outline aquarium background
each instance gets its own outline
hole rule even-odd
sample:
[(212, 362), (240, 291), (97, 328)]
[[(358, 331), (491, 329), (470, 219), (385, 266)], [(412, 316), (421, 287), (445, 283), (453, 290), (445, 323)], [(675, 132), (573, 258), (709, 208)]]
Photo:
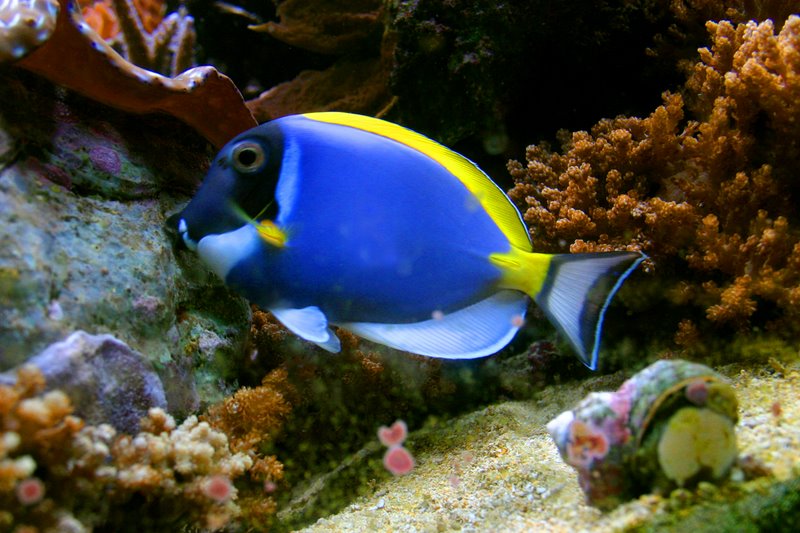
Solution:
[[(0, 531), (139, 531), (598, 530), (789, 530), (798, 520), (800, 245), (797, 208), (800, 180), (800, 7), (793, 1), (630, 0), (573, 2), (453, 0), (339, 0), (215, 2), (4, 0), (0, 13), (0, 371)], [(232, 292), (188, 251), (177, 248), (165, 222), (191, 199), (217, 150), (235, 134), (283, 115), (325, 110), (360, 113), (399, 123), (445, 144), (480, 165), (509, 195), (522, 214), (537, 252), (643, 251), (649, 258), (624, 286), (607, 314), (599, 372), (586, 370), (534, 306), (516, 340), (493, 357), (472, 361), (445, 361), (393, 351), (340, 330), (343, 353), (332, 355), (290, 334), (273, 316)], [(587, 483), (562, 458), (545, 425), (595, 391), (615, 391), (652, 362), (687, 360), (707, 365), (728, 382), (738, 399), (737, 459), (723, 477), (643, 486), (619, 505), (602, 511), (586, 503), (614, 487)], [(399, 419), (409, 432), (398, 441), (378, 439)], [(664, 394), (659, 388), (646, 420), (661, 420)], [(629, 461), (612, 465), (628, 476)]]

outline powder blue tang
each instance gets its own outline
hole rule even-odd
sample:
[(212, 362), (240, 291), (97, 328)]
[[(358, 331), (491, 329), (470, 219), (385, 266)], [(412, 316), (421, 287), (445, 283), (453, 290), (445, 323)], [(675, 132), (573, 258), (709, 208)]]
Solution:
[(534, 298), (588, 366), (595, 368), (604, 311), (620, 284), (644, 257), (632, 252), (592, 254), (543, 254), (532, 252), (526, 226), (510, 200), (475, 164), (441, 145), (407, 129), (377, 119), (343, 113), (314, 113), (281, 118), (239, 135), (221, 150), (196, 196), (176, 218), (181, 237), (227, 284), (258, 305), (269, 310), (294, 333), (331, 351), (339, 351), (339, 340), (329, 326), (337, 325), (376, 342), (420, 354), (450, 358), (471, 358), (492, 354), (507, 344), (522, 324), (530, 298)]

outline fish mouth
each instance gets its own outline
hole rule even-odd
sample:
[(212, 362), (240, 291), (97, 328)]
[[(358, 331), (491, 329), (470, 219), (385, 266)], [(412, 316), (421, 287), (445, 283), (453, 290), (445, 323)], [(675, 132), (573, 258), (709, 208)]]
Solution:
[(188, 230), (188, 226), (185, 219), (181, 218), (178, 223), (178, 233), (182, 241), (187, 248), (192, 251), (197, 251), (197, 242), (192, 239), (189, 235)]

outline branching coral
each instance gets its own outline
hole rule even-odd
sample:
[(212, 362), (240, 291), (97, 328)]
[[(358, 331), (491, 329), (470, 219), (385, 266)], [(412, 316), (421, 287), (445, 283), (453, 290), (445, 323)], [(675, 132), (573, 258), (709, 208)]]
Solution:
[(262, 442), (280, 429), (291, 410), (291, 404), (289, 400), (292, 390), (287, 381), (287, 372), (283, 369), (276, 369), (264, 377), (260, 386), (254, 388), (243, 387), (219, 404), (211, 407), (204, 417), (211, 425), (227, 434), (231, 440), (231, 447), (238, 451), (252, 451)]
[[(142, 422), (141, 431), (135, 436), (119, 434), (108, 425), (90, 426), (70, 414), (72, 409), (69, 398), (58, 390), (42, 394), (44, 383), (40, 373), (33, 366), (20, 369), (14, 386), (0, 386), (0, 527), (4, 530), (29, 527), (33, 530), (88, 530), (101, 525), (117, 531), (129, 530), (133, 522), (138, 530), (174, 531), (177, 523), (189, 524), (202, 529), (219, 529), (241, 513), (234, 481), (248, 471), (254, 480), (279, 479), (283, 467), (273, 458), (254, 458), (251, 454), (231, 451), (226, 434), (191, 416), (179, 425), (161, 409), (152, 409)], [(274, 508), (274, 502), (267, 498), (250, 497), (245, 514)]]
[[(791, 16), (777, 36), (771, 21), (733, 25), (729, 22), (707, 23), (714, 45), (700, 51), (700, 61), (692, 69), (682, 95), (665, 93), (663, 105), (646, 118), (620, 118), (600, 121), (590, 132), (561, 133), (562, 153), (553, 153), (547, 145), (531, 146), (527, 152), (527, 166), (513, 161), (508, 166), (516, 183), (509, 195), (522, 209), (537, 249), (556, 251), (567, 247), (574, 252), (635, 248), (649, 254), (663, 284), (675, 275), (674, 286), (668, 290), (674, 303), (701, 306), (710, 322), (741, 327), (761, 324), (796, 332), (800, 310), (800, 234), (796, 212), (800, 158), (800, 17)], [(678, 340), (696, 338), (696, 326), (684, 319)]]
[(193, 66), (194, 46), (195, 41), (194, 20), (184, 8), (163, 18), (164, 4), (160, 2), (150, 2), (127, 0), (110, 0), (117, 18), (121, 35), (121, 46), (124, 56), (132, 63), (144, 68), (170, 76), (175, 76)]
[(281, 430), (292, 408), (290, 401), (295, 391), (288, 383), (286, 370), (281, 368), (273, 371), (263, 378), (261, 385), (255, 388), (243, 387), (219, 404), (212, 406), (203, 417), (215, 430), (221, 431), (229, 437), (231, 449), (250, 458), (253, 466), (249, 469), (250, 479), (256, 483), (256, 488), (245, 493), (239, 503), (244, 521), (250, 524), (266, 525), (276, 509), (276, 504), (271, 495), (277, 482), (283, 479), (283, 466), (275, 456), (265, 456), (260, 449)]

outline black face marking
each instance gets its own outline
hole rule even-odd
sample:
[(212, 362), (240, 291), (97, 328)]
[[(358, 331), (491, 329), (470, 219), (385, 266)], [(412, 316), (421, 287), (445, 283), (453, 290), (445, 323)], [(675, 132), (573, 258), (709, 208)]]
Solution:
[(280, 175), (283, 156), (283, 136), (278, 124), (274, 122), (262, 125), (245, 132), (234, 139), (219, 152), (200, 189), (190, 203), (180, 214), (180, 218), (185, 221), (188, 231), (187, 235), (192, 241), (199, 242), (205, 235), (226, 233), (238, 229), (251, 220), (276, 219), (279, 207), (275, 199), (275, 191)]

